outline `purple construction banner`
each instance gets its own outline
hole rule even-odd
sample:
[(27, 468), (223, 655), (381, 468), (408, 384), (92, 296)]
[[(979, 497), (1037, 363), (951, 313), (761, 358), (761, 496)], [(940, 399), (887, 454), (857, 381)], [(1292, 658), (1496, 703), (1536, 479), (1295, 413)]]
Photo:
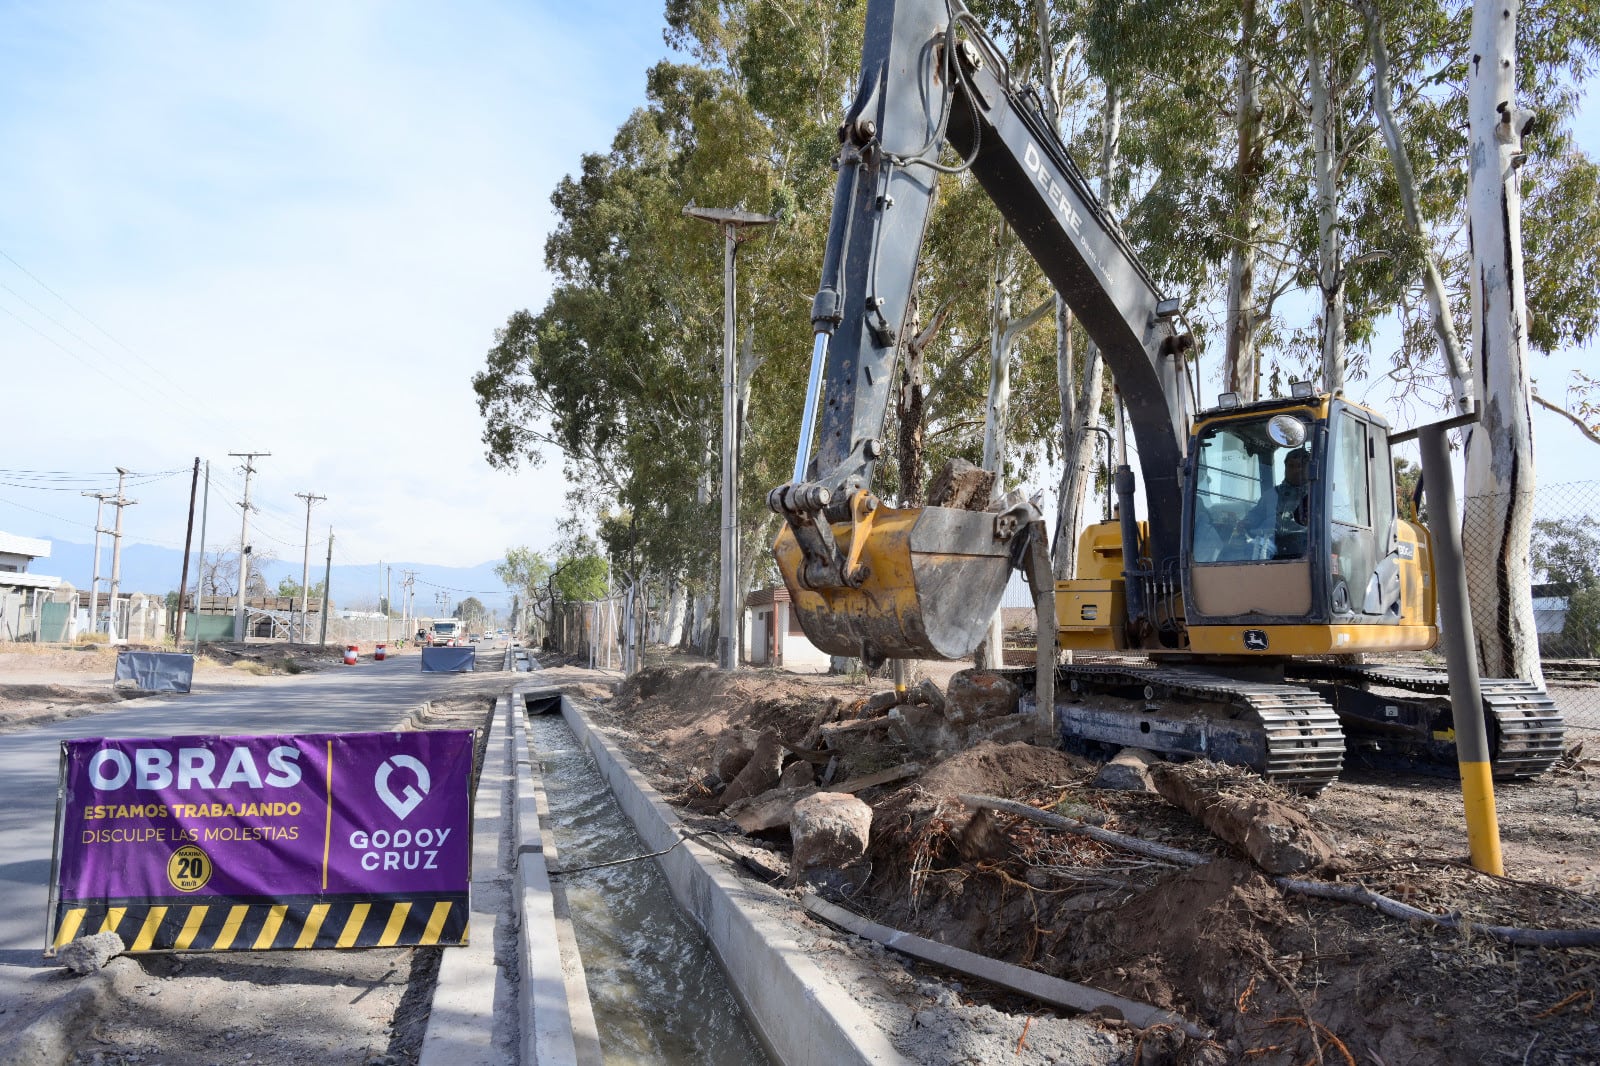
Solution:
[[(120, 923), (130, 907), (143, 917), (143, 947), (128, 929), (119, 930), (135, 950), (221, 950), (230, 947), (366, 946), (370, 943), (450, 943), (453, 930), (464, 943), (471, 848), (470, 778), (474, 760), (472, 731), (69, 740), (62, 743), (62, 791), (51, 917), (52, 944)], [(374, 905), (390, 903), (385, 931), (361, 931)], [(264, 916), (239, 944), (241, 926), (259, 905)], [(182, 927), (167, 913), (175, 908), (190, 916)], [(204, 929), (209, 912), (217, 935)], [(225, 911), (238, 918), (229, 931)], [(281, 932), (285, 920), (299, 929)]]

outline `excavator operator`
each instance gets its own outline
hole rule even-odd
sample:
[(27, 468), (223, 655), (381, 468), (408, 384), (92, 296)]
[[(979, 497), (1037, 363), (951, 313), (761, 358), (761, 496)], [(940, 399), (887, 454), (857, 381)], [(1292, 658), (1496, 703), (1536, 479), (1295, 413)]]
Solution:
[(1266, 494), (1245, 514), (1241, 525), (1253, 543), (1272, 549), (1265, 557), (1281, 559), (1300, 558), (1305, 555), (1310, 502), (1308, 478), (1310, 454), (1302, 447), (1289, 452), (1284, 459), (1284, 480), (1277, 485), (1274, 493)]

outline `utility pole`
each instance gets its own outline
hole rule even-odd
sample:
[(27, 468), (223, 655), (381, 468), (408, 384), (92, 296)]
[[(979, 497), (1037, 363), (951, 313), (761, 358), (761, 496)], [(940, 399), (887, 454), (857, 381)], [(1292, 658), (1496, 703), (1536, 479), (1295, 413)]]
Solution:
[[(308, 601), (309, 533), (312, 507), (314, 502), (327, 500), (327, 497), (308, 493), (295, 493), (297, 497), (306, 500), (306, 521), (303, 553), (302, 588), (299, 635), (300, 643), (307, 643)], [(324, 612), (327, 607), (324, 602)]]
[(174, 633), (174, 645), (181, 650), (185, 615), (184, 602), (187, 592), (187, 581), (188, 577), (200, 464), (200, 458), (196, 457), (194, 463), (183, 560)]
[(116, 509), (116, 515), (113, 533), (113, 550), (109, 597), (108, 634), (114, 642), (124, 635), (116, 630), (116, 601), (120, 578), (120, 544), (122, 533), (122, 512), (124, 507), (136, 504), (138, 501), (128, 500), (123, 497), (123, 487), (125, 478), (129, 472), (126, 468), (116, 467), (119, 478), (116, 498), (112, 501)]
[(103, 504), (108, 497), (101, 493), (82, 492), (84, 496), (98, 499), (97, 508), (93, 554), (90, 609), (90, 633), (98, 632), (98, 596), (100, 575), (100, 536), (104, 531), (102, 527)]
[(228, 453), (232, 457), (245, 459), (244, 470), (245, 479), (243, 499), (241, 503), (242, 521), (240, 539), (238, 591), (235, 613), (234, 638), (242, 643), (245, 639), (246, 600), (249, 572), (248, 518), (250, 510), (250, 479), (254, 472), (253, 458), (271, 456), (266, 452)]
[(413, 597), (414, 579), (417, 571), (406, 569), (402, 571), (404, 577), (402, 584), (402, 639), (409, 639), (412, 631), (414, 608)]
[(326, 646), (326, 634), (331, 602), (331, 562), (333, 551), (334, 535), (330, 525), (329, 529), (327, 559), (325, 569), (325, 574), (323, 606), (321, 623), (320, 644)]
[(392, 628), (391, 623), (392, 615), (390, 598), (392, 566), (385, 566), (384, 570), (385, 586), (385, 591), (383, 600), (386, 623), (385, 631), (387, 640), (392, 640)]
[(199, 634), (200, 628), (199, 623), (200, 607), (204, 592), (204, 563), (209, 505), (209, 460), (205, 465), (205, 485), (201, 511), (200, 563), (197, 575), (197, 584), (195, 606), (197, 621), (194, 643), (194, 654), (198, 656), (200, 638)]
[(723, 382), (720, 603), (719, 638), (719, 666), (725, 670), (737, 670), (740, 655), (738, 587), (739, 581), (738, 478), (738, 390), (735, 348), (736, 322), (736, 278), (735, 257), (742, 230), (773, 223), (777, 218), (736, 209), (699, 208), (691, 203), (682, 210), (684, 215), (714, 223), (722, 228), (725, 238), (725, 285)]

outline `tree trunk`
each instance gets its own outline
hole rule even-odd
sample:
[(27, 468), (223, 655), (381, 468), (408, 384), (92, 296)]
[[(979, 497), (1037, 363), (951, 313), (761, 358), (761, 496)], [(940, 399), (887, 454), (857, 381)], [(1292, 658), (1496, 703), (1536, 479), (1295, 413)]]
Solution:
[(1256, 0), (1245, 0), (1241, 13), (1241, 30), (1237, 58), (1237, 148), (1235, 170), (1236, 193), (1233, 242), (1230, 259), (1226, 316), (1225, 389), (1238, 395), (1241, 403), (1252, 403), (1259, 395), (1259, 375), (1254, 344), (1257, 319), (1255, 308), (1256, 212), (1263, 137), (1263, 116), (1257, 95), (1253, 52), (1256, 29)]
[(1468, 87), (1469, 127), (1469, 233), (1472, 255), (1471, 298), (1476, 369), (1482, 403), (1480, 423), (1470, 432), (1467, 445), (1463, 548), (1481, 673), (1487, 677), (1515, 677), (1542, 683), (1532, 604), (1530, 551), (1535, 483), (1520, 216), (1520, 187), (1514, 157), (1520, 155), (1524, 116), (1514, 105), (1517, 0), (1490, 3), (1475, 0), (1471, 28), (1472, 58)]
[[(1104, 367), (1098, 347), (1090, 340), (1086, 345), (1080, 392), (1075, 399), (1071, 391), (1080, 386), (1073, 369), (1070, 335), (1070, 312), (1057, 307), (1058, 381), (1062, 410), (1063, 467), (1051, 567), (1058, 581), (1075, 576), (1077, 541), (1084, 522), (1086, 490), (1092, 481), (1095, 439), (1092, 430), (1098, 422)], [(1119, 155), (1121, 120), (1120, 90), (1115, 82), (1107, 82), (1101, 155), (1100, 194), (1110, 213), (1116, 214), (1116, 181)]]
[(990, 380), (986, 410), (982, 467), (996, 474), (990, 498), (996, 498), (1003, 493), (1005, 449), (1010, 388), (1009, 369), (1009, 354), (1004, 347), (1004, 337), (1011, 320), (1011, 301), (1007, 288), (1009, 279), (1005, 267), (1005, 237), (1008, 227), (1003, 222), (997, 227), (994, 244), (994, 263), (991, 284), (990, 345)]
[(1345, 373), (1343, 251), (1343, 237), (1339, 216), (1338, 182), (1336, 174), (1337, 110), (1332, 99), (1318, 27), (1316, 0), (1300, 0), (1310, 81), (1311, 116), (1318, 231), (1318, 283), (1322, 296), (1321, 356), (1324, 390), (1331, 393), (1343, 390)]
[(1430, 309), (1434, 331), (1438, 338), (1454, 401), (1453, 413), (1460, 414), (1470, 409), (1472, 392), (1467, 364), (1454, 328), (1443, 281), (1428, 243), (1417, 201), (1417, 190), (1413, 170), (1393, 112), (1389, 88), (1389, 60), (1383, 36), (1382, 17), (1372, 0), (1362, 0), (1361, 11), (1366, 22), (1374, 73), (1372, 100), (1393, 167), (1407, 227), (1424, 250), (1424, 286)]
[[(897, 455), (902, 507), (921, 507), (924, 502), (924, 461), (926, 442), (926, 427), (923, 390), (924, 378), (923, 372), (925, 352), (950, 312), (952, 304), (947, 303), (934, 314), (927, 327), (907, 332), (902, 349), (902, 378), (896, 397), (898, 428)], [(917, 308), (914, 296), (911, 312), (914, 322)]]

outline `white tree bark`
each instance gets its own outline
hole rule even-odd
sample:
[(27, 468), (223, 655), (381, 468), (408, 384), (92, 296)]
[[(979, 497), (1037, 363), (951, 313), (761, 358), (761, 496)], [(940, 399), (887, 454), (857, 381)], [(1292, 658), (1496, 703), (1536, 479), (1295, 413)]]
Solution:
[(1418, 206), (1415, 178), (1392, 106), (1389, 87), (1389, 60), (1383, 36), (1381, 15), (1372, 0), (1362, 0), (1361, 9), (1367, 24), (1370, 54), (1373, 62), (1373, 104), (1394, 170), (1407, 227), (1424, 249), (1424, 286), (1434, 329), (1445, 364), (1453, 399), (1453, 413), (1462, 414), (1471, 409), (1473, 392), (1467, 364), (1450, 313), (1444, 284), (1429, 246)]
[(1241, 31), (1237, 59), (1236, 88), (1236, 120), (1237, 146), (1235, 170), (1238, 198), (1235, 206), (1236, 230), (1230, 256), (1227, 307), (1225, 359), (1225, 389), (1238, 395), (1241, 403), (1250, 403), (1258, 397), (1259, 379), (1254, 342), (1257, 320), (1255, 309), (1256, 231), (1256, 179), (1263, 118), (1257, 92), (1253, 56), (1256, 15), (1256, 0), (1245, 0), (1241, 12)]
[(1520, 190), (1514, 157), (1520, 155), (1526, 115), (1515, 106), (1515, 34), (1519, 0), (1476, 1), (1473, 8), (1468, 92), (1469, 124), (1469, 232), (1472, 255), (1471, 298), (1476, 373), (1482, 401), (1480, 423), (1470, 431), (1466, 452), (1463, 544), (1480, 669), (1485, 677), (1515, 677), (1542, 683), (1532, 604), (1530, 548), (1535, 484), (1520, 217)]
[(1317, 287), (1322, 290), (1322, 389), (1335, 393), (1344, 388), (1345, 353), (1344, 342), (1344, 232), (1339, 223), (1339, 180), (1335, 170), (1338, 147), (1338, 110), (1334, 107), (1317, 22), (1317, 0), (1300, 0), (1300, 14), (1306, 34), (1306, 64), (1311, 73), (1311, 148), (1317, 187)]

